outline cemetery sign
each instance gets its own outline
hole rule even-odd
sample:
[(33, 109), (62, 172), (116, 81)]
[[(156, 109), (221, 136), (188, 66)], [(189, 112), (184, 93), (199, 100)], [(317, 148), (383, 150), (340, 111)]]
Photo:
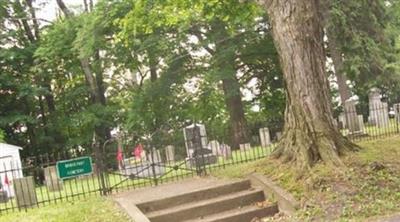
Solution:
[(92, 162), (91, 157), (85, 156), (87, 157), (82, 157), (68, 160), (58, 161), (56, 166), (57, 168), (58, 176), (60, 179), (64, 179), (85, 175), (91, 174), (93, 170), (92, 167)]

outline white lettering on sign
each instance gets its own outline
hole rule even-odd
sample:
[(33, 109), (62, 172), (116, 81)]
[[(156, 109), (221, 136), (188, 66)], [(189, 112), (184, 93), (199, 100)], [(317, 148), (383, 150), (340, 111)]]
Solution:
[(84, 171), (83, 169), (77, 169), (75, 170), (67, 171), (67, 175), (73, 175), (81, 173), (85, 172)]
[(83, 161), (76, 161), (78, 162), (74, 162), (65, 164), (65, 168), (69, 168), (74, 167), (83, 166), (85, 162)]

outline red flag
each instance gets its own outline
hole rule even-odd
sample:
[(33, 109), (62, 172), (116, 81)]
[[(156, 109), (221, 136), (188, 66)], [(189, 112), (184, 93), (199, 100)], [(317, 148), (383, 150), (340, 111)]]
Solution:
[(135, 157), (138, 161), (138, 159), (141, 159), (141, 155), (143, 151), (143, 148), (141, 144), (139, 144), (135, 147), (134, 152)]
[(7, 174), (5, 174), (4, 184), (9, 185), (9, 182)]
[(123, 159), (123, 153), (121, 148), (119, 146), (118, 148), (116, 157), (118, 161), (122, 161)]

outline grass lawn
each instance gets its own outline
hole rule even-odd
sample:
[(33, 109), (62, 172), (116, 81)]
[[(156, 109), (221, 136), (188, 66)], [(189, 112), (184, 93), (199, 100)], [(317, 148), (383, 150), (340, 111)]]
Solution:
[(373, 218), (385, 215), (389, 215), (400, 211), (400, 136), (389, 137), (389, 138), (357, 143), (364, 149), (358, 152), (349, 154), (342, 159), (347, 167), (346, 169), (333, 169), (324, 165), (316, 165), (309, 174), (303, 174), (299, 171), (277, 161), (269, 159), (265, 159), (249, 163), (234, 166), (230, 166), (223, 170), (214, 171), (213, 174), (219, 177), (243, 177), (249, 173), (256, 171), (264, 174), (289, 191), (301, 202), (302, 208), (298, 213), (295, 218), (278, 218), (282, 221), (364, 221), (368, 218)]
[(4, 215), (0, 215), (0, 222), (81, 222), (85, 221), (90, 222), (126, 222), (131, 221), (125, 213), (121, 211), (117, 205), (109, 199), (102, 197), (91, 197), (84, 200), (69, 202), (65, 202), (37, 208), (30, 209), (26, 212), (11, 213)]

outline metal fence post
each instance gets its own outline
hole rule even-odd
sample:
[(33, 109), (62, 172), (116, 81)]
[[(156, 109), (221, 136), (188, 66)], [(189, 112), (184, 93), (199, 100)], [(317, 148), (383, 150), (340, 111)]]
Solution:
[[(95, 150), (96, 166), (97, 164), (99, 182), (100, 186), (100, 191), (102, 195), (107, 195), (108, 191), (105, 180), (104, 171), (105, 171), (103, 153), (102, 155), (102, 150), (100, 149), (100, 145), (97, 141), (94, 145)], [(109, 140), (107, 140), (103, 145), (103, 151), (105, 146)]]
[[(154, 155), (157, 155), (158, 154), (156, 150), (151, 147), (152, 143), (150, 143), (150, 153), (151, 161), (150, 165), (152, 169), (153, 176), (153, 180), (156, 186), (158, 186), (158, 181), (156, 173), (156, 169), (155, 168), (156, 164), (154, 159)], [(155, 152), (157, 153), (154, 153)]]

